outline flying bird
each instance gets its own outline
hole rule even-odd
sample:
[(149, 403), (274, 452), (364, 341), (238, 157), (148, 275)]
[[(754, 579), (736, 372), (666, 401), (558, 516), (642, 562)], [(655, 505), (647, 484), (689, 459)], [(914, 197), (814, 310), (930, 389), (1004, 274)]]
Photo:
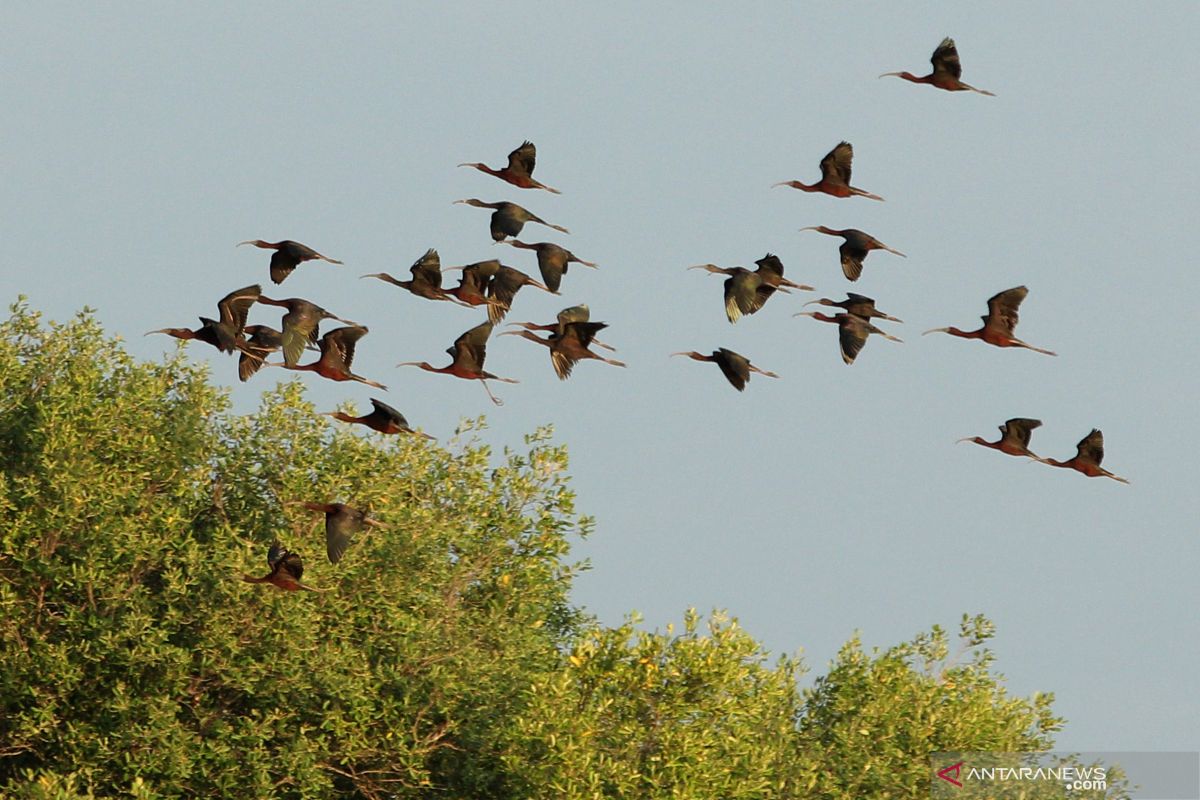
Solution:
[(855, 281), (862, 275), (863, 261), (871, 250), (884, 250), (902, 257), (906, 257), (904, 253), (887, 246), (872, 236), (860, 230), (854, 229), (837, 230), (822, 226), (809, 226), (798, 230), (814, 230), (829, 235), (842, 237), (844, 241), (839, 248), (841, 264), (845, 277), (851, 281)]
[(457, 301), (441, 286), (442, 274), (439, 255), (436, 249), (430, 248), (418, 259), (413, 264), (410, 269), (412, 276), (412, 280), (402, 281), (385, 272), (362, 275), (361, 278), (376, 278), (400, 287), (420, 297), (437, 301)]
[(528, 284), (552, 294), (558, 294), (548, 287), (532, 278), (525, 273), (511, 267), (501, 265), (487, 286), (487, 295), (494, 301), (488, 305), (487, 311), (489, 320), (494, 324), (502, 320), (509, 309), (518, 291)]
[(327, 379), (335, 381), (357, 381), (386, 391), (386, 386), (353, 373), (351, 369), (357, 342), (370, 331), (367, 327), (354, 325), (333, 329), (322, 336), (319, 342), (320, 355), (317, 360), (308, 364), (269, 364), (269, 366), (281, 366), (298, 371), (311, 371)]
[(797, 181), (787, 181), (774, 184), (774, 186), (788, 186), (807, 192), (820, 192), (836, 197), (861, 196), (880, 201), (885, 199), (850, 185), (853, 148), (850, 143), (842, 141), (821, 160), (820, 167), (822, 178), (818, 183), (810, 185)]
[(1026, 286), (1019, 286), (998, 293), (988, 300), (989, 313), (982, 318), (984, 325), (980, 329), (972, 331), (964, 331), (952, 326), (932, 329), (923, 333), (944, 332), (961, 338), (978, 339), (997, 347), (1017, 347), (1029, 349), (1046, 355), (1055, 356), (1055, 352), (1036, 347), (1014, 337), (1014, 330), (1019, 320), (1018, 308), (1028, 293)]
[(271, 571), (260, 579), (247, 575), (242, 576), (243, 581), (257, 584), (266, 583), (286, 591), (320, 591), (301, 583), (303, 572), (303, 565), (300, 556), (285, 549), (276, 540), (269, 549), (267, 559)]
[(903, 321), (893, 316), (884, 313), (877, 310), (874, 299), (857, 293), (847, 292), (847, 300), (835, 301), (825, 297), (805, 303), (805, 305), (816, 304), (841, 308), (848, 313), (868, 320), (876, 318), (902, 323)]
[(341, 503), (324, 504), (312, 502), (302, 503), (307, 509), (325, 514), (327, 554), (330, 563), (335, 564), (339, 562), (352, 541), (354, 535), (368, 526), (383, 528), (383, 524), (372, 518), (365, 512)]
[(499, 335), (516, 335), (548, 347), (550, 352), (552, 367), (560, 380), (568, 380), (574, 367), (579, 361), (589, 359), (598, 360), (611, 365), (621, 367), (627, 366), (624, 362), (603, 357), (589, 349), (594, 340), (596, 333), (607, 327), (605, 322), (568, 322), (564, 324), (562, 333), (552, 333), (545, 339), (529, 331), (533, 328), (541, 328), (530, 323), (518, 323), (523, 326), (529, 326), (525, 330), (505, 332)]
[(954, 40), (946, 36), (931, 56), (933, 71), (930, 75), (918, 77), (907, 71), (884, 73), (878, 77), (895, 76), (911, 82), (928, 84), (947, 91), (959, 91), (968, 90), (989, 96), (995, 96), (992, 92), (978, 89), (961, 81), (962, 67)]
[(249, 335), (239, 358), (239, 380), (245, 382), (261, 368), (266, 356), (281, 349), (282, 345), (282, 333), (268, 326), (262, 325), (245, 325), (242, 332)]
[(1038, 456), (1029, 450), (1029, 444), (1033, 430), (1043, 425), (1040, 420), (1025, 418), (1013, 418), (998, 426), (1002, 436), (997, 442), (989, 442), (979, 436), (967, 437), (957, 440), (957, 442), (969, 441), (1013, 456), (1023, 456), (1040, 460)]
[(249, 240), (241, 242), (236, 246), (251, 245), (264, 249), (271, 249), (275, 251), (272, 255), (270, 262), (270, 276), (272, 281), (277, 284), (282, 283), (300, 263), (311, 260), (323, 260), (340, 266), (343, 262), (324, 256), (306, 245), (290, 240), (285, 240), (278, 242), (268, 242), (261, 240)]
[(373, 409), (371, 413), (361, 416), (353, 416), (340, 411), (328, 412), (323, 413), (340, 421), (352, 424), (361, 424), (383, 434), (392, 434), (407, 433), (433, 440), (435, 437), (412, 428), (406, 419), (398, 410), (379, 400), (371, 398)]
[(805, 291), (813, 291), (814, 287), (793, 282), (784, 278), (784, 267), (779, 257), (768, 252), (764, 257), (755, 261), (757, 268), (754, 273), (759, 276), (761, 283), (756, 290), (756, 294), (749, 313), (756, 313), (774, 293), (782, 287), (792, 288)]
[(232, 292), (221, 299), (218, 303), (219, 319), (215, 320), (205, 317), (199, 317), (202, 324), (200, 328), (194, 330), (185, 328), (167, 328), (151, 331), (146, 334), (163, 333), (182, 340), (197, 340), (212, 345), (222, 352), (230, 353), (237, 349), (245, 349), (243, 333), (249, 308), (260, 298), (261, 287), (256, 284)]
[(502, 265), (498, 259), (494, 259), (457, 267), (449, 268), (445, 271), (462, 271), (459, 285), (446, 291), (462, 304), (472, 307), (488, 304), (493, 305), (502, 305), (502, 301), (487, 297), (487, 289), (492, 280), (499, 272)]
[(319, 336), (319, 325), (322, 320), (333, 319), (355, 327), (361, 327), (356, 323), (337, 316), (312, 302), (299, 298), (292, 298), (277, 300), (260, 295), (257, 302), (286, 308), (287, 312), (282, 318), (281, 346), (285, 365), (292, 368), (296, 367), (303, 352), (308, 345), (317, 343)]
[(500, 399), (493, 395), (486, 381), (493, 380), (508, 383), (519, 383), (514, 379), (502, 378), (483, 370), (486, 353), (486, 344), (493, 327), (492, 322), (485, 322), (460, 335), (446, 352), (452, 356), (453, 360), (447, 367), (435, 368), (427, 362), (403, 362), (396, 366), (414, 366), (430, 372), (445, 374), (464, 379), (480, 381), (495, 405), (502, 405)]
[[(536, 324), (525, 322), (508, 324), (519, 326), (530, 331), (549, 331), (561, 336), (565, 333), (566, 326), (571, 323), (587, 323), (590, 319), (590, 309), (585, 303), (562, 309), (556, 316), (556, 324)], [(593, 337), (590, 344), (615, 352), (615, 348), (602, 342), (597, 338)]]
[(515, 203), (505, 202), (489, 203), (474, 198), (470, 199), (458, 200), (452, 204), (466, 204), (474, 207), (494, 209), (490, 219), (490, 230), (493, 241), (501, 241), (508, 237), (515, 237), (520, 234), (526, 222), (536, 222), (564, 233), (570, 233), (568, 229), (545, 221)]
[(1103, 435), (1099, 429), (1092, 429), (1090, 433), (1077, 443), (1077, 455), (1065, 462), (1050, 458), (1038, 458), (1040, 462), (1053, 466), (1073, 469), (1089, 477), (1107, 477), (1126, 484), (1131, 482), (1126, 479), (1118, 476), (1104, 469), (1100, 466), (1104, 458)]
[(869, 334), (875, 334), (896, 342), (902, 342), (902, 340), (889, 334), (873, 325), (867, 319), (848, 313), (839, 313), (832, 316), (828, 316), (820, 312), (805, 312), (801, 311), (792, 316), (810, 316), (820, 321), (839, 324), (839, 344), (844, 363), (848, 365), (852, 364), (866, 342)]
[(594, 269), (599, 268), (597, 264), (580, 259), (570, 251), (554, 243), (544, 242), (530, 244), (514, 239), (509, 239), (505, 243), (518, 248), (536, 250), (539, 269), (543, 280), (550, 291), (557, 293), (560, 287), (562, 278), (568, 271), (568, 264), (573, 263), (578, 263)]
[(752, 372), (773, 378), (779, 378), (777, 374), (763, 370), (751, 364), (747, 358), (733, 351), (723, 348), (719, 348), (708, 355), (693, 351), (672, 353), (671, 356), (686, 356), (694, 360), (716, 363), (725, 377), (734, 388), (741, 392), (749, 381)]
[(460, 163), (459, 167), (472, 167), (482, 172), (492, 175), (520, 188), (542, 189), (557, 194), (561, 194), (558, 190), (545, 185), (533, 179), (532, 175), (536, 164), (536, 147), (532, 142), (525, 140), (522, 145), (512, 151), (508, 156), (508, 165), (498, 170), (489, 167), (482, 163)]

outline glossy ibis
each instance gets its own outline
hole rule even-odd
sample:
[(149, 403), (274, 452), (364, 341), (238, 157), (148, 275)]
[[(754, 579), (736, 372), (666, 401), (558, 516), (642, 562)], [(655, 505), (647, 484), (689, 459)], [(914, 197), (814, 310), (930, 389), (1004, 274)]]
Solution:
[(872, 236), (860, 230), (854, 229), (837, 230), (822, 226), (809, 226), (798, 230), (814, 230), (829, 235), (842, 237), (844, 241), (839, 248), (841, 264), (845, 277), (851, 281), (855, 281), (862, 275), (863, 261), (871, 250), (884, 250), (902, 257), (906, 257), (904, 253), (887, 246)]
[(368, 333), (368, 328), (356, 325), (333, 329), (322, 336), (319, 341), (320, 355), (316, 361), (304, 365), (270, 364), (270, 366), (281, 366), (298, 371), (311, 371), (327, 379), (335, 381), (355, 381), (386, 390), (386, 386), (353, 373), (350, 368), (354, 358), (357, 341)]
[(865, 345), (869, 334), (875, 334), (896, 342), (902, 342), (902, 340), (889, 334), (873, 325), (867, 319), (848, 313), (839, 313), (832, 316), (828, 316), (820, 312), (798, 312), (795, 316), (810, 316), (820, 321), (839, 324), (839, 341), (842, 357), (845, 364), (849, 365), (853, 363), (858, 354)]
[(962, 69), (958, 53), (953, 39), (946, 36), (931, 56), (933, 71), (930, 75), (918, 77), (906, 71), (884, 73), (878, 77), (895, 76), (911, 82), (929, 84), (943, 90), (952, 91), (970, 90), (984, 95), (995, 96), (992, 92), (978, 89), (960, 81)]
[(496, 301), (488, 305), (487, 311), (489, 320), (494, 324), (503, 319), (516, 295), (525, 286), (530, 285), (552, 294), (558, 294), (548, 287), (532, 278), (525, 273), (511, 267), (501, 265), (487, 286), (487, 293), (489, 298)]
[(477, 199), (454, 200), (454, 204), (467, 204), (475, 207), (493, 209), (490, 221), (490, 230), (493, 240), (500, 241), (508, 237), (515, 237), (519, 235), (526, 222), (536, 222), (564, 233), (569, 233), (568, 229), (545, 221), (515, 203), (507, 202), (488, 203)]
[(472, 167), (482, 172), (492, 175), (520, 188), (542, 189), (557, 194), (561, 194), (558, 190), (540, 183), (532, 178), (536, 163), (536, 147), (532, 142), (525, 140), (522, 145), (512, 151), (508, 156), (508, 165), (498, 170), (489, 167), (481, 163), (460, 163), (459, 167)]
[[(546, 338), (542, 338), (531, 332), (529, 328), (519, 331), (509, 331), (499, 335), (516, 335), (548, 347), (550, 352), (553, 369), (560, 380), (567, 380), (576, 364), (581, 360), (594, 359), (617, 367), (626, 367), (626, 363), (613, 359), (609, 359), (599, 355), (589, 349), (597, 332), (609, 326), (602, 322), (567, 322), (562, 325), (563, 330), (561, 334), (554, 332)], [(531, 322), (520, 324), (532, 326)]]
[(236, 246), (253, 245), (259, 248), (274, 250), (270, 263), (270, 279), (276, 284), (282, 283), (301, 262), (312, 260), (323, 260), (330, 263), (341, 265), (343, 262), (324, 256), (306, 245), (290, 240), (285, 240), (278, 242), (268, 242), (261, 240), (250, 240), (241, 242)]
[(599, 268), (597, 264), (580, 259), (570, 251), (554, 243), (544, 242), (530, 244), (514, 239), (509, 239), (505, 243), (518, 248), (535, 250), (537, 255), (537, 261), (543, 281), (550, 291), (558, 293), (562, 278), (568, 271), (568, 265), (573, 262), (595, 269)]
[(404, 289), (420, 297), (432, 300), (455, 301), (451, 294), (441, 287), (442, 275), (439, 255), (436, 249), (430, 247), (411, 267), (412, 280), (401, 281), (386, 272), (362, 275), (361, 278), (376, 278)]
[(247, 315), (250, 307), (260, 298), (261, 287), (257, 284), (232, 292), (218, 301), (219, 321), (199, 316), (202, 326), (195, 330), (183, 328), (168, 328), (151, 331), (146, 334), (163, 333), (182, 340), (197, 340), (212, 345), (222, 352), (230, 353), (245, 346), (243, 335)]
[(822, 178), (818, 183), (810, 185), (797, 181), (787, 181), (774, 184), (774, 186), (788, 186), (807, 192), (819, 192), (842, 198), (854, 196), (861, 196), (880, 201), (884, 198), (857, 188), (850, 185), (853, 150), (851, 143), (842, 141), (821, 160), (820, 167)]
[(341, 503), (324, 504), (311, 502), (302, 503), (307, 509), (325, 514), (327, 554), (330, 563), (337, 564), (347, 549), (354, 535), (367, 526), (384, 528), (384, 526), (365, 512)]
[(989, 313), (982, 317), (984, 324), (980, 329), (972, 331), (964, 331), (952, 326), (925, 331), (923, 335), (934, 332), (944, 332), (961, 338), (978, 339), (997, 347), (1017, 347), (1029, 349), (1046, 355), (1055, 356), (1054, 352), (1036, 347), (1014, 337), (1014, 330), (1019, 320), (1018, 307), (1029, 292), (1024, 285), (997, 293), (988, 300)]
[(464, 379), (480, 381), (491, 399), (497, 405), (502, 405), (501, 400), (493, 395), (486, 381), (491, 380), (507, 383), (519, 383), (514, 379), (502, 378), (483, 370), (486, 353), (486, 344), (494, 326), (489, 320), (465, 332), (456, 339), (453, 346), (446, 351), (454, 358), (450, 365), (440, 368), (434, 367), (427, 362), (403, 362), (396, 366), (414, 366), (430, 372), (445, 374)]
[[(508, 324), (518, 326), (530, 331), (549, 331), (561, 336), (565, 333), (566, 326), (570, 323), (587, 323), (590, 319), (590, 309), (585, 303), (563, 309), (556, 315), (556, 324), (537, 324), (526, 322)], [(615, 348), (602, 342), (593, 336), (590, 344), (615, 352)]]
[(407, 433), (433, 440), (435, 437), (412, 428), (406, 419), (398, 410), (379, 400), (371, 398), (373, 409), (371, 413), (361, 416), (352, 416), (341, 411), (327, 412), (323, 413), (340, 421), (352, 424), (361, 424), (383, 434), (392, 434)]
[(893, 316), (884, 313), (877, 310), (874, 299), (848, 291), (846, 300), (840, 301), (835, 301), (828, 298), (822, 298), (805, 303), (805, 305), (816, 304), (841, 308), (848, 313), (868, 320), (876, 318), (902, 323), (903, 321)]
[(998, 426), (1002, 436), (997, 442), (989, 442), (978, 436), (961, 438), (958, 442), (970, 441), (982, 446), (997, 450), (1008, 455), (1019, 456), (1024, 456), (1040, 460), (1038, 456), (1029, 450), (1029, 444), (1033, 430), (1043, 425), (1040, 420), (1025, 418), (1013, 418)]
[(1104, 457), (1103, 440), (1103, 433), (1097, 429), (1092, 429), (1090, 433), (1077, 444), (1077, 455), (1065, 462), (1050, 458), (1038, 458), (1040, 462), (1053, 466), (1073, 469), (1089, 477), (1107, 477), (1126, 484), (1131, 482), (1126, 479), (1118, 476), (1100, 467)]
[(768, 252), (764, 257), (755, 261), (757, 268), (754, 273), (760, 277), (761, 283), (756, 290), (756, 296), (749, 313), (756, 313), (774, 293), (782, 287), (791, 288), (806, 291), (813, 291), (813, 287), (793, 282), (784, 278), (784, 269), (781, 259)]
[(751, 364), (747, 358), (733, 351), (723, 348), (719, 348), (708, 356), (694, 351), (672, 353), (671, 356), (686, 356), (694, 360), (716, 363), (731, 385), (740, 392), (743, 391), (751, 376), (752, 372), (773, 378), (779, 378), (777, 374), (763, 370)]
[(314, 344), (318, 341), (320, 321), (327, 319), (333, 319), (358, 328), (359, 324), (342, 318), (309, 301), (299, 298), (292, 298), (277, 300), (260, 295), (257, 302), (286, 308), (287, 312), (282, 319), (281, 347), (286, 367), (296, 367), (304, 350), (310, 343)]
[(270, 572), (261, 578), (257, 578), (247, 575), (242, 576), (243, 581), (257, 584), (266, 583), (286, 591), (320, 591), (301, 583), (303, 572), (303, 564), (299, 555), (288, 551), (277, 541), (270, 546), (267, 557)]

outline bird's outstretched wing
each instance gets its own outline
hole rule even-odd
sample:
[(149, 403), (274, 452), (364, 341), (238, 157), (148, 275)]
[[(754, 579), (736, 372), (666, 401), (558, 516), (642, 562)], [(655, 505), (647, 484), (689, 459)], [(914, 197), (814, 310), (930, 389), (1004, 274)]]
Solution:
[(1026, 418), (1014, 418), (1006, 421), (1000, 428), (1003, 438), (1011, 441), (1019, 445), (1024, 449), (1028, 449), (1033, 429), (1040, 427), (1043, 423), (1039, 420)]
[(427, 283), (436, 288), (440, 288), (442, 276), (440, 266), (440, 258), (436, 249), (430, 248), (411, 266), (410, 270), (414, 276), (414, 280)]
[(461, 366), (472, 367), (477, 370), (481, 370), (486, 356), (486, 344), (494, 326), (489, 322), (484, 322), (460, 335), (455, 341), (452, 349), (455, 363)]
[(868, 255), (868, 250), (859, 244), (848, 239), (839, 246), (840, 261), (845, 277), (851, 281), (856, 281), (861, 276), (863, 268), (863, 259)]
[(954, 40), (947, 36), (935, 50), (931, 58), (934, 74), (947, 74), (957, 80), (961, 77), (962, 68)]
[(839, 343), (844, 362), (848, 365), (852, 364), (859, 353), (865, 345), (870, 331), (870, 325), (861, 318), (851, 314), (847, 314), (845, 319), (839, 321)]
[(410, 427), (405, 417), (399, 411), (387, 404), (372, 397), (371, 402), (374, 408), (374, 413), (384, 416), (403, 429), (409, 429)]
[(326, 348), (333, 348), (342, 361), (345, 367), (349, 368), (352, 364), (354, 358), (356, 343), (370, 331), (364, 326), (347, 326), (332, 330), (325, 334), (323, 338)]
[(249, 309), (256, 301), (261, 292), (261, 287), (258, 283), (232, 292), (221, 299), (218, 303), (220, 321), (233, 327), (236, 336), (240, 336), (245, 326)]
[(820, 166), (823, 182), (827, 183), (849, 185), (851, 180), (851, 167), (853, 156), (853, 149), (850, 143), (842, 141), (822, 159)]
[(983, 319), (986, 325), (1003, 331), (1011, 336), (1019, 320), (1018, 308), (1028, 293), (1027, 287), (1018, 286), (995, 295), (988, 300), (989, 313)]
[(1077, 445), (1077, 458), (1081, 461), (1087, 461), (1099, 467), (1104, 459), (1103, 437), (1102, 432), (1093, 428)]
[(739, 392), (743, 391), (750, 377), (749, 362), (741, 355), (725, 348), (719, 348), (717, 352), (717, 364), (725, 377)]
[(531, 141), (525, 140), (522, 145), (511, 152), (508, 157), (508, 171), (513, 174), (531, 177), (534, 171), (536, 162), (536, 147)]

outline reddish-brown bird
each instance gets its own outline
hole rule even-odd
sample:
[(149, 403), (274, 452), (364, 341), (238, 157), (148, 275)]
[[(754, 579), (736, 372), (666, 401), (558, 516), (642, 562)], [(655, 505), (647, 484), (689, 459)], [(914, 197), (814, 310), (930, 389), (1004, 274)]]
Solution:
[(242, 576), (243, 581), (257, 584), (266, 583), (286, 591), (320, 591), (301, 583), (303, 572), (303, 564), (299, 555), (288, 551), (276, 540), (269, 549), (267, 559), (271, 571), (260, 579), (247, 575)]
[[(522, 327), (526, 330), (533, 331), (549, 331), (561, 336), (565, 333), (566, 326), (571, 323), (585, 323), (590, 321), (590, 309), (586, 303), (562, 309), (556, 316), (556, 323), (550, 324), (536, 324), (525, 322), (508, 324)], [(590, 344), (615, 352), (615, 348), (601, 341), (593, 336)]]
[(916, 83), (928, 84), (947, 91), (960, 91), (967, 90), (990, 96), (995, 96), (992, 92), (979, 89), (964, 83), (960, 80), (962, 68), (958, 53), (953, 39), (946, 36), (931, 56), (933, 71), (930, 75), (918, 77), (907, 71), (884, 73), (878, 77), (895, 76)]
[(319, 335), (319, 325), (322, 320), (333, 319), (358, 328), (358, 323), (342, 318), (309, 301), (299, 298), (292, 298), (277, 300), (260, 295), (257, 302), (286, 308), (287, 312), (282, 319), (281, 347), (286, 367), (296, 367), (307, 345), (317, 343)]
[(734, 388), (741, 392), (749, 381), (752, 372), (773, 378), (779, 378), (777, 374), (763, 370), (751, 364), (747, 358), (733, 351), (723, 348), (719, 348), (710, 355), (705, 355), (695, 351), (691, 351), (672, 353), (671, 356), (686, 356), (694, 360), (716, 363), (725, 377)]
[(594, 269), (598, 268), (597, 264), (580, 259), (568, 250), (554, 243), (544, 242), (528, 244), (515, 239), (509, 239), (505, 243), (518, 248), (536, 250), (539, 269), (544, 282), (552, 292), (558, 292), (561, 284), (562, 278), (568, 271), (568, 263), (578, 263)]
[(249, 309), (260, 297), (261, 287), (256, 284), (230, 293), (218, 302), (219, 321), (199, 316), (202, 326), (195, 330), (183, 328), (168, 328), (151, 331), (146, 334), (163, 333), (182, 340), (197, 340), (211, 345), (223, 352), (232, 352), (237, 349), (247, 352), (243, 334)]
[(1025, 418), (1013, 418), (998, 426), (1002, 436), (997, 442), (989, 442), (978, 436), (960, 438), (957, 442), (969, 441), (1013, 456), (1023, 456), (1041, 460), (1038, 456), (1029, 450), (1032, 431), (1043, 424), (1040, 420)]
[(374, 409), (371, 413), (361, 416), (353, 416), (341, 411), (327, 412), (323, 413), (340, 421), (352, 424), (361, 424), (383, 434), (394, 434), (407, 433), (433, 440), (435, 437), (412, 428), (406, 419), (399, 411), (387, 404), (374, 398), (370, 398)]
[(253, 245), (259, 248), (274, 250), (270, 262), (270, 276), (272, 281), (277, 284), (282, 283), (300, 263), (311, 260), (323, 260), (330, 263), (341, 265), (343, 262), (324, 256), (306, 245), (290, 240), (285, 240), (278, 242), (268, 242), (261, 240), (250, 240), (241, 242), (236, 246)]
[(441, 287), (442, 277), (439, 254), (436, 249), (431, 248), (411, 265), (412, 280), (402, 281), (385, 272), (362, 275), (361, 278), (376, 278), (397, 286), (425, 299), (456, 302), (453, 296)]
[(805, 303), (805, 305), (816, 304), (841, 308), (848, 313), (868, 320), (876, 318), (902, 323), (903, 321), (893, 316), (883, 313), (876, 308), (875, 299), (848, 291), (846, 300), (840, 301), (835, 301), (828, 298), (822, 298)]
[(471, 167), (499, 178), (520, 188), (542, 189), (556, 194), (560, 194), (559, 190), (547, 186), (533, 179), (532, 175), (536, 165), (536, 147), (532, 142), (525, 140), (522, 145), (512, 151), (508, 156), (508, 165), (498, 170), (490, 168), (484, 164), (471, 162), (458, 164), (459, 167)]
[(841, 265), (846, 278), (851, 281), (855, 281), (862, 275), (863, 261), (871, 250), (883, 250), (905, 258), (905, 254), (886, 245), (867, 233), (856, 229), (832, 229), (825, 226), (809, 226), (798, 230), (814, 230), (829, 235), (842, 237), (844, 241), (839, 248)]
[(980, 329), (972, 331), (964, 331), (952, 326), (925, 331), (923, 335), (934, 332), (944, 332), (961, 338), (978, 339), (998, 347), (1017, 347), (1029, 349), (1046, 355), (1055, 356), (1055, 352), (1036, 347), (1014, 337), (1014, 330), (1019, 320), (1018, 309), (1028, 292), (1026, 287), (1018, 286), (995, 295), (988, 300), (989, 313), (982, 317), (984, 324)]
[(493, 327), (492, 322), (485, 322), (461, 334), (447, 351), (454, 359), (450, 365), (440, 368), (434, 367), (427, 362), (403, 362), (396, 366), (414, 366), (430, 372), (445, 374), (464, 379), (480, 381), (491, 399), (497, 405), (502, 405), (502, 401), (493, 394), (485, 381), (492, 380), (508, 383), (518, 383), (516, 379), (502, 378), (483, 370), (486, 353), (486, 344)]
[(335, 381), (355, 381), (386, 390), (386, 386), (353, 373), (350, 369), (354, 358), (357, 341), (369, 332), (365, 326), (349, 326), (331, 330), (321, 337), (319, 343), (320, 355), (317, 360), (308, 364), (291, 365), (270, 363), (269, 366), (281, 366), (298, 371), (311, 371), (327, 379)]
[(552, 332), (547, 338), (542, 338), (529, 331), (544, 328), (530, 323), (517, 323), (527, 329), (519, 331), (509, 331), (499, 335), (516, 335), (548, 347), (554, 371), (560, 380), (568, 380), (574, 367), (579, 361), (589, 359), (598, 360), (614, 366), (626, 367), (626, 363), (613, 359), (609, 359), (599, 355), (589, 349), (595, 338), (595, 334), (607, 327), (605, 322), (568, 322), (562, 325), (563, 333)]
[(488, 304), (501, 304), (501, 301), (488, 298), (486, 294), (488, 286), (493, 278), (497, 275), (502, 265), (499, 260), (495, 259), (457, 267), (449, 268), (445, 271), (462, 271), (459, 285), (446, 291), (465, 305), (473, 307)]
[(1103, 435), (1099, 429), (1092, 429), (1090, 433), (1077, 444), (1077, 455), (1065, 462), (1050, 458), (1038, 458), (1040, 462), (1053, 466), (1073, 469), (1089, 477), (1107, 477), (1126, 484), (1131, 482), (1126, 479), (1118, 476), (1104, 469), (1100, 466), (1104, 458)]
[(867, 319), (848, 313), (840, 313), (830, 316), (824, 314), (820, 312), (798, 312), (795, 316), (809, 316), (820, 321), (839, 324), (839, 341), (842, 357), (845, 364), (849, 365), (853, 363), (858, 354), (865, 345), (869, 334), (875, 334), (896, 342), (902, 342), (902, 340), (889, 334), (873, 325)]
[(310, 510), (325, 514), (325, 523), (327, 554), (330, 563), (338, 564), (351, 542), (354, 535), (368, 526), (372, 527), (385, 528), (383, 524), (370, 517), (368, 513), (341, 503), (324, 504), (304, 501), (303, 505)]
[(885, 199), (850, 185), (853, 150), (851, 143), (842, 141), (821, 160), (820, 167), (822, 178), (820, 182), (810, 185), (797, 181), (787, 181), (774, 184), (774, 186), (788, 186), (808, 192), (820, 192), (836, 197), (861, 196), (880, 201)]
[(515, 203), (505, 202), (489, 203), (474, 198), (470, 199), (458, 200), (452, 204), (466, 204), (475, 207), (493, 209), (490, 221), (490, 232), (493, 240), (500, 241), (508, 237), (515, 237), (520, 234), (526, 222), (536, 222), (564, 233), (570, 233), (568, 229), (545, 221)]

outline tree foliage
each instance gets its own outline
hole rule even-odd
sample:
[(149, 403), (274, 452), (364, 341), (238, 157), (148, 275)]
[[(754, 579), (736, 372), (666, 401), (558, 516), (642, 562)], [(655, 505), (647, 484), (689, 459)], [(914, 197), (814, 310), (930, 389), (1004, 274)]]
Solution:
[[(444, 797), (448, 798), (893, 797), (925, 789), (930, 749), (1042, 749), (1058, 725), (1047, 695), (1011, 699), (990, 669), (985, 619), (964, 621), (965, 660), (946, 659), (947, 637), (940, 629), (892, 650), (868, 655), (853, 640), (807, 694), (796, 688), (803, 667), (795, 658), (772, 659), (734, 619), (687, 614), (680, 631), (647, 632), (632, 618), (619, 628), (604, 628), (571, 604), (570, 539), (590, 533), (593, 521), (577, 513), (567, 481), (567, 454), (545, 427), (526, 437), (526, 451), (494, 454), (482, 440), (483, 420), (468, 420), (448, 443), (360, 433), (315, 414), (297, 382), (278, 385), (251, 415), (232, 414), (227, 396), (180, 349), (160, 362), (136, 362), (84, 312), (65, 324), (48, 324), (20, 303), (0, 326), (0, 793), (16, 797)], [(321, 519), (292, 501), (341, 501), (368, 510), (387, 527), (361, 533), (338, 566), (325, 561)], [(305, 582), (324, 591), (291, 593), (240, 582), (241, 573), (264, 575), (266, 547), (275, 539), (305, 557)]]

